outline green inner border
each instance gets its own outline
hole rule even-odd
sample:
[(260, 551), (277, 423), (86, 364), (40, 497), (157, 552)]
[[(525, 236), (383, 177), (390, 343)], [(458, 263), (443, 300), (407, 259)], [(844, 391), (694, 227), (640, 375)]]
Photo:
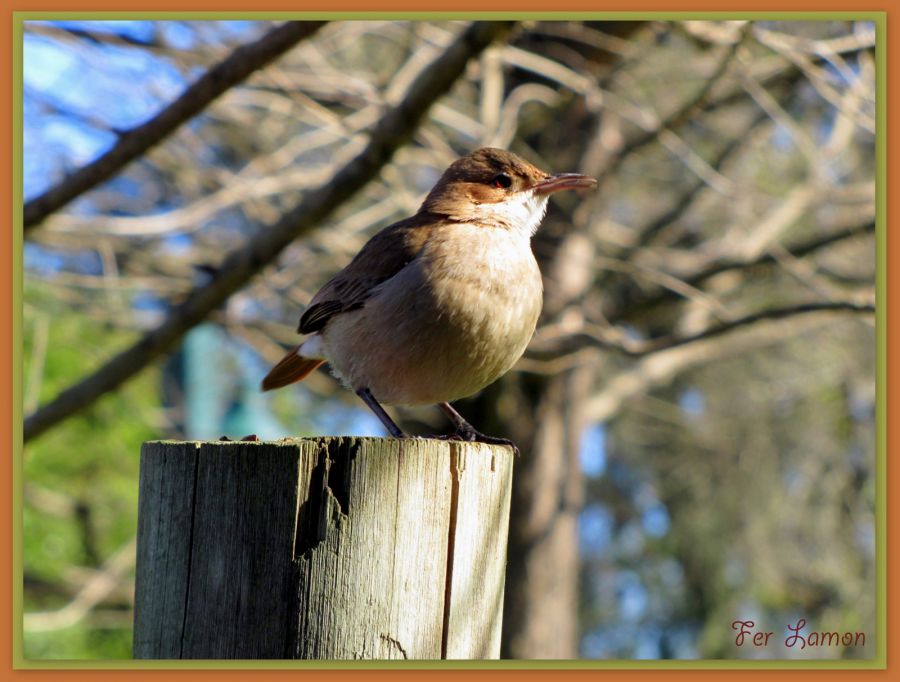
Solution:
[(883, 23), (887, 12), (865, 11), (854, 12), (802, 11), (768, 12), (764, 11), (668, 11), (647, 12), (613, 11), (603, 12), (581, 11), (564, 12), (540, 11), (521, 12), (501, 11), (469, 12), (429, 11), (410, 12), (406, 11), (313, 11), (281, 12), (201, 11), (167, 12), (105, 11), (87, 12), (65, 11), (18, 11), (13, 13), (15, 23), (26, 20), (136, 19), (159, 20), (167, 19), (190, 20), (198, 19), (221, 20), (241, 19), (246, 20), (285, 20), (289, 19), (326, 20), (493, 20), (509, 19), (530, 20), (610, 19), (621, 20), (679, 20), (702, 19), (729, 20), (750, 19), (754, 20), (775, 19), (783, 21), (798, 20), (866, 20)]
[[(13, 11), (13, 113), (12, 117), (13, 157), (13, 225), (20, 229), (13, 229), (13, 319), (12, 378), (13, 400), (13, 586), (13, 669), (295, 669), (299, 670), (434, 669), (460, 670), (483, 669), (547, 670), (554, 669), (757, 669), (761, 670), (844, 669), (885, 669), (887, 664), (886, 645), (887, 610), (886, 535), (886, 270), (887, 264), (886, 241), (886, 25), (886, 11), (840, 12), (791, 11), (787, 12), (323, 12), (62, 12)], [(848, 660), (762, 660), (740, 659), (704, 660), (546, 660), (450, 661), (237, 661), (33, 660), (23, 658), (22, 527), (23, 416), (22, 411), (23, 246), (22, 215), (23, 202), (22, 95), (23, 35), (24, 21), (31, 20), (137, 19), (222, 20), (236, 19), (267, 20), (290, 19), (382, 20), (545, 19), (686, 20), (690, 19), (865, 20), (876, 24), (876, 351), (876, 656), (870, 659)]]
[(13, 281), (12, 286), (12, 434), (13, 470), (12, 493), (12, 562), (12, 610), (13, 614), (12, 643), (13, 667), (30, 667), (31, 662), (23, 659), (23, 617), (22, 494), (23, 472), (23, 384), (22, 349), (24, 314), (22, 303), (23, 281), (23, 231), (22, 227), (23, 195), (23, 21), (14, 14), (12, 29), (12, 97), (13, 101), (12, 120), (12, 241), (11, 268)]

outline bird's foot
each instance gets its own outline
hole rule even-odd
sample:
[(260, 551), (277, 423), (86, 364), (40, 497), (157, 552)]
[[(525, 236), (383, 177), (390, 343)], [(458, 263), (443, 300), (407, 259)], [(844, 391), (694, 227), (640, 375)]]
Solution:
[[(239, 442), (257, 442), (260, 440), (256, 434), (250, 434), (239, 439)], [(223, 434), (218, 440), (222, 442), (234, 442), (233, 439)]]
[(430, 439), (455, 442), (479, 442), (488, 444), (508, 446), (512, 448), (515, 456), (519, 457), (521, 453), (515, 443), (508, 439), (488, 436), (479, 432), (473, 428), (469, 429), (461, 429), (453, 433), (447, 434), (436, 434), (424, 436), (414, 435), (403, 433), (398, 437), (402, 439)]
[(515, 456), (519, 457), (521, 454), (517, 445), (511, 440), (504, 438), (489, 436), (478, 431), (469, 425), (459, 427), (455, 433), (449, 435), (447, 438), (451, 440), (459, 440), (467, 442), (479, 442), (488, 444), (508, 446), (512, 448)]
[(449, 434), (434, 434), (425, 437), (431, 439), (447, 441), (455, 441), (459, 442), (465, 440), (460, 434), (456, 433)]
[(512, 441), (508, 439), (488, 436), (478, 431), (470, 424), (447, 402), (442, 402), (437, 405), (445, 414), (456, 427), (455, 432), (444, 439), (459, 440), (469, 442), (479, 442), (496, 445), (503, 445), (511, 447), (516, 457), (520, 457), (520, 452), (516, 444)]

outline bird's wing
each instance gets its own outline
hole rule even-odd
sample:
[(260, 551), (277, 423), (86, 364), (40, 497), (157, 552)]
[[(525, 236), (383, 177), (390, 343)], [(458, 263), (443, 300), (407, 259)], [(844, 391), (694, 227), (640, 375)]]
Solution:
[(418, 214), (411, 218), (390, 225), (372, 237), (348, 265), (328, 281), (314, 296), (299, 322), (298, 332), (304, 334), (320, 331), (335, 315), (360, 308), (372, 294), (377, 286), (394, 276), (415, 259), (424, 244), (429, 230), (434, 224), (434, 218)]

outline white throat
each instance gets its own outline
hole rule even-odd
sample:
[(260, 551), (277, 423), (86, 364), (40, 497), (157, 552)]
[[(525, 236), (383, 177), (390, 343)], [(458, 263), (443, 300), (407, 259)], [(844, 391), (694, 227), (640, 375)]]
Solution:
[(544, 194), (537, 195), (530, 190), (515, 193), (510, 200), (493, 204), (481, 204), (478, 210), (484, 217), (496, 220), (507, 225), (516, 232), (527, 238), (531, 238), (537, 230), (546, 212), (548, 195)]

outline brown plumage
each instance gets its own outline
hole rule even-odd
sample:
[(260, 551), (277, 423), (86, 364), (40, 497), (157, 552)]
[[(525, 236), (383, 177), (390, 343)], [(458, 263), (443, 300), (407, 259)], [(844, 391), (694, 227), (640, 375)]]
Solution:
[(392, 224), (372, 237), (346, 267), (328, 281), (314, 296), (299, 322), (298, 332), (304, 334), (320, 331), (334, 315), (360, 308), (372, 294), (377, 286), (394, 276), (414, 259), (428, 237), (428, 232), (441, 217), (421, 212), (408, 219)]
[(551, 175), (509, 152), (486, 147), (452, 163), (428, 195), (416, 215), (386, 227), (370, 239), (351, 262), (316, 293), (301, 318), (297, 331), (311, 336), (282, 359), (263, 380), (263, 391), (301, 380), (326, 360), (335, 373), (367, 403), (394, 437), (404, 435), (378, 404), (438, 404), (456, 425), (456, 437), (487, 442), (509, 443), (477, 432), (448, 403), (473, 394), (509, 370), (523, 353), (534, 331), (542, 303), (541, 277), (529, 243), (544, 214), (549, 194), (561, 190), (596, 186), (596, 180), (577, 174)]
[(297, 354), (299, 345), (274, 366), (262, 381), (262, 390), (266, 391), (280, 388), (301, 381), (322, 364), (325, 360), (304, 358)]

